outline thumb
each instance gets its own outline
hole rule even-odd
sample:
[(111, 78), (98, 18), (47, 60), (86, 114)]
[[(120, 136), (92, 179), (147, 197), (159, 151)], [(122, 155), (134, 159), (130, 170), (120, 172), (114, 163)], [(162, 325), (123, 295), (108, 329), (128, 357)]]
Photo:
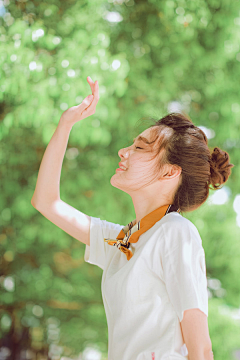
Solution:
[(93, 99), (93, 95), (88, 95), (83, 101), (85, 105), (85, 107), (89, 106), (91, 102)]

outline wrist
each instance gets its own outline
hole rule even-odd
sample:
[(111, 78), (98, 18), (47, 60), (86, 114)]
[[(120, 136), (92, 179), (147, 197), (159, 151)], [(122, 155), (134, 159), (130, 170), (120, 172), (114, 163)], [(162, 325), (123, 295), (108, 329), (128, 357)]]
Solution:
[(58, 125), (59, 128), (64, 128), (65, 130), (66, 132), (66, 130), (70, 132), (72, 128), (73, 124), (70, 124), (70, 123), (65, 120), (67, 119), (64, 119), (61, 115)]

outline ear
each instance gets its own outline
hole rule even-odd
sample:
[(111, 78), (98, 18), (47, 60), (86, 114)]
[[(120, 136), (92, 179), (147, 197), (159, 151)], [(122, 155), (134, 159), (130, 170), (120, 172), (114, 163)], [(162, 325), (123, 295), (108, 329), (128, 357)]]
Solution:
[(179, 177), (180, 177), (182, 170), (180, 166), (168, 164), (166, 168), (165, 168), (162, 177), (161, 175), (161, 180), (168, 180), (173, 179)]

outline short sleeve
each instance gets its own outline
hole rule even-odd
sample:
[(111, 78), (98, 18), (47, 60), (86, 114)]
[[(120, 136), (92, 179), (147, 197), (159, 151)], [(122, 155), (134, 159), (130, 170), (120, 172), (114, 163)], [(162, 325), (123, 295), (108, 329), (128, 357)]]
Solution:
[(115, 239), (118, 235), (124, 225), (117, 224), (109, 222), (105, 220), (101, 220), (100, 218), (90, 217), (90, 246), (86, 245), (84, 256), (84, 260), (89, 263), (97, 266), (104, 270), (107, 255), (110, 250), (111, 246), (106, 242), (104, 242), (104, 238), (108, 238)]
[(163, 226), (164, 236), (162, 259), (163, 275), (168, 295), (180, 321), (181, 322), (183, 318), (184, 311), (190, 309), (197, 308), (199, 309), (208, 316), (208, 298), (207, 283), (205, 259), (205, 255), (200, 236), (196, 227), (192, 224), (177, 222), (174, 224)]

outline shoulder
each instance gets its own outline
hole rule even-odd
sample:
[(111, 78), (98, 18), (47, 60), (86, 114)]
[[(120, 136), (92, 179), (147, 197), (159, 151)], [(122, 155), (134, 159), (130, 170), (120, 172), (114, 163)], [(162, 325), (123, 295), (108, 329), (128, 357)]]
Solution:
[(183, 217), (183, 216), (176, 212), (171, 212), (163, 217), (161, 220), (162, 224), (170, 225), (168, 226), (174, 225), (178, 227), (189, 227), (194, 228), (197, 230), (196, 226), (188, 219)]
[(155, 230), (149, 245), (148, 251), (145, 251), (145, 255), (150, 253), (150, 268), (165, 282), (166, 274), (164, 275), (163, 269), (169, 266), (177, 267), (181, 264), (187, 264), (192, 258), (194, 264), (199, 255), (203, 253), (202, 240), (196, 227), (192, 222), (176, 212), (172, 212), (164, 216), (161, 220), (157, 222)]
[(183, 217), (183, 216), (176, 212), (173, 212), (166, 215), (162, 218), (162, 223), (161, 223), (164, 236), (168, 239), (177, 239), (180, 241), (186, 241), (191, 239), (191, 240), (195, 239), (201, 246), (202, 244), (202, 240), (198, 231), (198, 230), (194, 224), (188, 219)]

